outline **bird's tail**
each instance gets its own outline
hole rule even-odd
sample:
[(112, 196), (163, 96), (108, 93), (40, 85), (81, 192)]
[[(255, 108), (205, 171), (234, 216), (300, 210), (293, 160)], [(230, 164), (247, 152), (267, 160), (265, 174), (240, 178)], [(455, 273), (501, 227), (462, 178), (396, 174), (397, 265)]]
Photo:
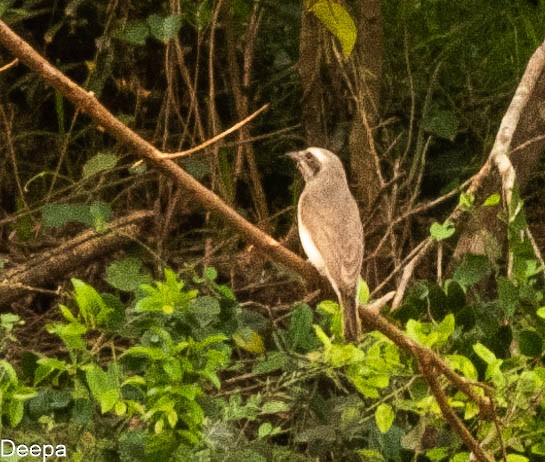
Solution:
[(343, 316), (343, 335), (346, 342), (357, 343), (361, 330), (361, 325), (356, 298), (354, 293), (344, 292), (341, 291), (341, 300)]

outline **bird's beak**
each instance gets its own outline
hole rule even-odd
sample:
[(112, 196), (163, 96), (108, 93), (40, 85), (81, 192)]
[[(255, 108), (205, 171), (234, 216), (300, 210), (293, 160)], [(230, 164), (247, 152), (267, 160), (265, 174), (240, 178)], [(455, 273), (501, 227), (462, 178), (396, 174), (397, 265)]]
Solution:
[(295, 151), (285, 154), (289, 157), (296, 162), (299, 162), (301, 159), (301, 151)]

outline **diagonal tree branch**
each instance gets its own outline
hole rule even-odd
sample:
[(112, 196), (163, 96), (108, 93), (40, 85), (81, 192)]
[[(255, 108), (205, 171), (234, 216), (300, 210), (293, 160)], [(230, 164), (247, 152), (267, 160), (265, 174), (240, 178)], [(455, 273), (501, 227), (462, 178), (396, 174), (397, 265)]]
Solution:
[[(377, 314), (376, 310), (378, 306), (373, 309), (365, 309), (360, 307), (360, 317), (365, 326), (370, 329), (380, 331), (402, 349), (411, 353), (418, 363), (420, 369), (439, 405), (443, 416), (480, 462), (490, 462), (494, 460), (489, 454), (484, 451), (461, 420), (450, 407), (444, 392), (440, 388), (437, 378), (438, 374), (442, 374), (457, 388), (465, 394), (479, 406), (480, 414), (483, 419), (491, 419), (494, 415), (494, 409), (492, 401), (487, 397), (482, 397), (475, 393), (472, 386), (483, 386), (478, 383), (468, 381), (452, 370), (439, 355), (430, 349), (419, 344), (411, 339), (399, 329)], [(392, 298), (393, 293), (386, 295), (385, 301)]]
[(204, 208), (214, 212), (229, 225), (243, 235), (245, 239), (256, 246), (270, 257), (302, 275), (305, 279), (316, 280), (317, 272), (310, 264), (284, 247), (270, 236), (246, 220), (224, 202), (215, 194), (204, 186), (171, 160), (164, 158), (164, 154), (117, 119), (98, 101), (92, 92), (87, 92), (53, 66), (20, 37), (9, 28), (4, 22), (0, 21), (0, 43), (31, 69), (39, 75), (52, 87), (59, 91), (79, 109), (89, 115), (111, 135), (120, 142), (134, 149), (137, 154), (151, 161), (154, 166), (163, 173), (174, 179), (182, 188), (194, 195), (196, 201), (200, 203)]

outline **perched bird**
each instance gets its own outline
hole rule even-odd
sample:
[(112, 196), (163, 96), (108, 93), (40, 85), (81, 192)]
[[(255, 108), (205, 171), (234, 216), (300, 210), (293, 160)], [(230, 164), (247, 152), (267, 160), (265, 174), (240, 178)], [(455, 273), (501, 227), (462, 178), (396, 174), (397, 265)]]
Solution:
[(363, 255), (363, 231), (357, 204), (349, 189), (343, 165), (338, 157), (328, 150), (316, 147), (310, 147), (304, 150), (288, 153), (289, 157), (296, 161), (305, 182), (305, 186), (298, 203), (298, 227), (300, 239), (304, 250), (309, 260), (318, 271), (328, 279), (337, 296), (343, 312), (343, 335), (347, 341), (356, 342), (361, 328), (358, 311), (357, 295)]

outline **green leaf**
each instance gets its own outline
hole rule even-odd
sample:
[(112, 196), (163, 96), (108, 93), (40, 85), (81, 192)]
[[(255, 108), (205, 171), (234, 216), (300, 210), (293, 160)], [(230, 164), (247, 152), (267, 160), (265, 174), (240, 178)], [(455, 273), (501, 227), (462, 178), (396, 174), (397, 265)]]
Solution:
[(189, 304), (189, 310), (193, 315), (197, 321), (200, 327), (203, 327), (218, 319), (221, 309), (219, 301), (211, 296), (207, 295), (193, 299)]
[(466, 255), (460, 265), (456, 269), (454, 273), (453, 279), (463, 287), (468, 288), (474, 285), (483, 279), (490, 271), (490, 264), (488, 258), (482, 255)]
[(53, 227), (60, 226), (73, 221), (85, 223), (91, 226), (89, 215), (89, 207), (85, 204), (47, 204), (41, 208), (43, 226), (48, 227)]
[(121, 356), (127, 356), (131, 355), (136, 356), (143, 356), (148, 358), (153, 361), (161, 360), (166, 359), (169, 355), (161, 348), (138, 345), (133, 347), (128, 348)]
[(519, 291), (518, 287), (514, 285), (512, 281), (502, 276), (497, 278), (498, 302), (499, 306), (505, 314), (507, 318), (512, 318), (515, 312), (518, 305), (519, 295)]
[(262, 414), (274, 414), (282, 412), (286, 412), (290, 410), (290, 405), (286, 402), (277, 400), (273, 400), (267, 402), (263, 404), (261, 411)]
[(108, 306), (98, 292), (90, 285), (76, 278), (72, 278), (71, 281), (74, 288), (73, 296), (78, 306), (79, 310), (85, 321), (87, 327), (94, 328), (100, 325), (106, 324), (113, 309)]
[(102, 202), (95, 202), (89, 206), (89, 211), (92, 221), (91, 225), (96, 231), (101, 232), (107, 230), (106, 223), (111, 219), (112, 211), (110, 205), (106, 203)]
[(148, 25), (143, 21), (136, 21), (134, 22), (129, 22), (123, 30), (119, 30), (114, 33), (114, 37), (120, 40), (124, 41), (133, 45), (144, 45), (146, 41), (150, 34), (150, 30)]
[(295, 442), (300, 443), (305, 443), (315, 441), (317, 441), (323, 444), (333, 443), (336, 439), (336, 428), (331, 425), (314, 425), (306, 428), (296, 433), (295, 438)]
[(499, 204), (501, 200), (501, 198), (500, 194), (496, 193), (494, 193), (486, 198), (482, 206), (485, 207), (490, 207), (495, 206)]
[(328, 336), (325, 333), (320, 326), (316, 325), (312, 325), (318, 338), (322, 343), (323, 344), (326, 351), (330, 349), (332, 345), (332, 343)]
[(267, 354), (267, 356), (257, 360), (253, 367), (252, 371), (257, 374), (270, 373), (277, 370), (282, 369), (288, 364), (289, 358), (287, 354), (283, 352), (278, 351), (274, 351)]
[(8, 401), (7, 412), (8, 410), (9, 423), (11, 427), (17, 426), (21, 421), (24, 415), (24, 402), (18, 400), (12, 399)]
[(215, 281), (217, 279), (218, 275), (218, 274), (217, 270), (213, 267), (206, 267), (204, 271), (204, 276), (207, 280), (211, 281)]
[(536, 313), (537, 315), (538, 316), (544, 319), (545, 319), (545, 307), (540, 307), (537, 311)]
[(460, 355), (449, 355), (445, 357), (450, 367), (461, 372), (466, 378), (476, 381), (478, 378), (477, 370), (471, 361), (467, 357)]
[(358, 282), (358, 302), (363, 305), (367, 303), (369, 299), (370, 295), (370, 290), (368, 285), (366, 281), (360, 276)]
[(142, 261), (137, 258), (128, 257), (111, 263), (107, 268), (105, 279), (109, 284), (118, 289), (124, 291), (133, 292), (137, 290), (141, 284), (145, 284), (151, 282), (151, 278), (147, 275), (141, 273)]
[(360, 449), (356, 451), (360, 455), (361, 455), (366, 462), (383, 462), (386, 460), (379, 451), (378, 451), (374, 449)]
[(299, 305), (291, 312), (290, 323), (288, 333), (290, 338), (291, 344), (294, 349), (303, 348), (308, 345), (309, 336), (313, 335), (312, 329), (313, 313), (308, 305)]
[(462, 453), (457, 453), (451, 460), (450, 462), (468, 462), (470, 459), (470, 454), (467, 452), (460, 452)]
[(194, 344), (194, 348), (198, 351), (203, 350), (207, 347), (211, 345), (221, 343), (227, 340), (228, 340), (228, 338), (225, 334), (221, 333), (217, 333), (217, 334), (207, 336), (202, 340)]
[(142, 459), (142, 454), (144, 454), (147, 446), (148, 438), (147, 432), (142, 429), (127, 428), (121, 435), (118, 440), (119, 442), (119, 449), (120, 455), (119, 459), (122, 461), (137, 461)]
[(12, 395), (13, 399), (24, 401), (28, 400), (37, 396), (37, 392), (34, 388), (26, 386), (18, 386), (14, 391)]
[(204, 1), (200, 1), (197, 7), (195, 17), (195, 25), (198, 31), (202, 31), (203, 30), (210, 25), (212, 17), (212, 2), (205, 0)]
[(332, 333), (338, 338), (342, 338), (342, 313), (339, 305), (331, 300), (326, 300), (319, 303), (316, 308), (319, 313), (323, 315), (330, 319), (330, 328)]
[(184, 282), (178, 280), (176, 273), (167, 268), (164, 272), (165, 277), (165, 281), (155, 281), (154, 286), (146, 284), (142, 284), (139, 288), (148, 295), (138, 300), (134, 308), (136, 312), (161, 312), (170, 311), (170, 307), (174, 307), (177, 310), (185, 310), (189, 304), (197, 295), (197, 291), (183, 291)]
[(254, 354), (261, 354), (265, 352), (265, 349), (262, 337), (258, 333), (251, 329), (246, 327), (238, 329), (233, 335), (233, 339), (238, 347), (244, 350)]
[(180, 15), (175, 15), (161, 16), (157, 14), (153, 14), (148, 17), (146, 21), (154, 38), (165, 43), (175, 38), (182, 26), (182, 20)]
[(455, 318), (453, 314), (448, 314), (441, 322), (437, 327), (437, 331), (439, 335), (438, 340), (439, 343), (445, 343), (448, 339), (454, 332), (455, 326)]
[(46, 227), (53, 227), (62, 226), (70, 222), (79, 222), (91, 227), (96, 227), (96, 225), (108, 221), (112, 215), (111, 208), (107, 203), (101, 202), (96, 202), (90, 205), (84, 204), (48, 204), (42, 207), (41, 211), (42, 215), (42, 224)]
[(91, 158), (84, 164), (82, 176), (85, 178), (92, 176), (102, 171), (111, 169), (115, 167), (117, 163), (117, 157), (115, 154), (107, 152), (102, 152), (97, 154)]
[(529, 462), (529, 460), (527, 457), (517, 454), (508, 454), (507, 457), (507, 462)]
[[(4, 314), (0, 314), (0, 327), (4, 329), (9, 332), (10, 331), (14, 328), (16, 324), (19, 324), (21, 320), (19, 316), (15, 314), (11, 313), (2, 313)], [(21, 322), (22, 325), (25, 322)]]
[(484, 361), (488, 364), (492, 364), (496, 362), (498, 360), (497, 359), (493, 352), (486, 347), (480, 343), (475, 343), (477, 344), (473, 345), (473, 349), (478, 356)]
[(237, 462), (241, 461), (248, 462), (267, 462), (272, 459), (270, 459), (261, 454), (257, 450), (251, 449), (242, 449), (234, 452), (230, 452), (231, 457), (224, 459), (227, 462)]
[(174, 382), (177, 382), (181, 380), (183, 375), (182, 368), (179, 361), (176, 359), (168, 359), (162, 366), (164, 371), (166, 372), (170, 380)]
[(459, 125), (458, 119), (452, 111), (439, 111), (434, 115), (425, 117), (422, 121), (422, 128), (427, 132), (440, 138), (449, 139), (447, 140), (453, 141), (458, 131)]
[(182, 159), (181, 163), (184, 169), (197, 180), (201, 180), (210, 172), (210, 168), (209, 164), (199, 159), (190, 157)]
[(232, 301), (236, 301), (236, 297), (232, 289), (227, 286), (228, 285), (221, 284), (216, 287), (217, 290), (221, 296), (227, 299)]
[(69, 351), (84, 350), (85, 348), (85, 343), (82, 337), (88, 330), (86, 326), (78, 322), (73, 322), (68, 324), (56, 323), (46, 325), (46, 329), (49, 333), (54, 334), (60, 337)]
[(545, 456), (545, 441), (540, 441), (538, 442), (532, 446), (531, 451), (534, 454), (541, 456)]
[(115, 364), (110, 364), (108, 371), (104, 371), (98, 366), (94, 364), (89, 364), (84, 367), (86, 379), (93, 397), (99, 402), (102, 414), (112, 410), (120, 398), (119, 375), (117, 367)]
[(211, 21), (212, 15), (212, 4), (210, 0), (202, 0), (196, 4), (197, 3), (192, 2), (188, 2), (183, 6), (185, 6), (184, 13), (184, 17), (198, 32), (202, 31), (209, 26)]
[(34, 373), (34, 385), (38, 384), (54, 372), (62, 372), (68, 369), (67, 364), (63, 361), (53, 358), (40, 358), (37, 362), (38, 366)]
[(50, 406), (50, 409), (64, 409), (68, 407), (72, 400), (71, 392), (68, 390), (51, 390), (49, 406)]
[(340, 4), (332, 0), (317, 0), (308, 8), (322, 23), (340, 42), (343, 54), (345, 58), (349, 57), (354, 47), (357, 36), (357, 28), (352, 18), (346, 9)]
[(94, 404), (91, 399), (83, 398), (78, 398), (80, 399), (75, 399), (72, 408), (72, 418), (77, 425), (88, 425), (92, 420), (94, 413)]
[(442, 224), (438, 223), (433, 223), (430, 227), (430, 234), (435, 240), (439, 241), (444, 240), (452, 236), (455, 232), (455, 228), (454, 223), (449, 220)]
[(434, 448), (426, 451), (426, 455), (430, 460), (434, 462), (437, 461), (437, 462), (446, 460), (447, 459), (450, 452), (450, 448), (442, 447), (437, 447), (439, 448)]
[(431, 347), (437, 344), (444, 344), (448, 339), (454, 330), (454, 316), (449, 313), (444, 319), (436, 328), (430, 323), (425, 323), (411, 319), (407, 321), (406, 330), (408, 336), (419, 343), (426, 346)]
[(387, 433), (390, 429), (393, 423), (395, 415), (393, 409), (389, 404), (385, 403), (381, 403), (377, 408), (375, 412), (375, 419), (377, 426), (381, 433)]
[(331, 344), (331, 347), (324, 346), (324, 361), (334, 368), (345, 366), (351, 364), (356, 364), (363, 361), (365, 356), (364, 353), (352, 344)]
[(527, 329), (529, 330), (523, 330), (519, 335), (519, 345), (521, 353), (527, 356), (540, 357), (543, 352), (543, 340), (536, 331)]
[(459, 199), (459, 205), (462, 210), (467, 211), (471, 210), (474, 204), (475, 198), (474, 194), (466, 193), (461, 193)]
[(271, 423), (267, 422), (261, 424), (258, 430), (258, 438), (261, 439), (267, 437), (272, 431), (273, 427)]

